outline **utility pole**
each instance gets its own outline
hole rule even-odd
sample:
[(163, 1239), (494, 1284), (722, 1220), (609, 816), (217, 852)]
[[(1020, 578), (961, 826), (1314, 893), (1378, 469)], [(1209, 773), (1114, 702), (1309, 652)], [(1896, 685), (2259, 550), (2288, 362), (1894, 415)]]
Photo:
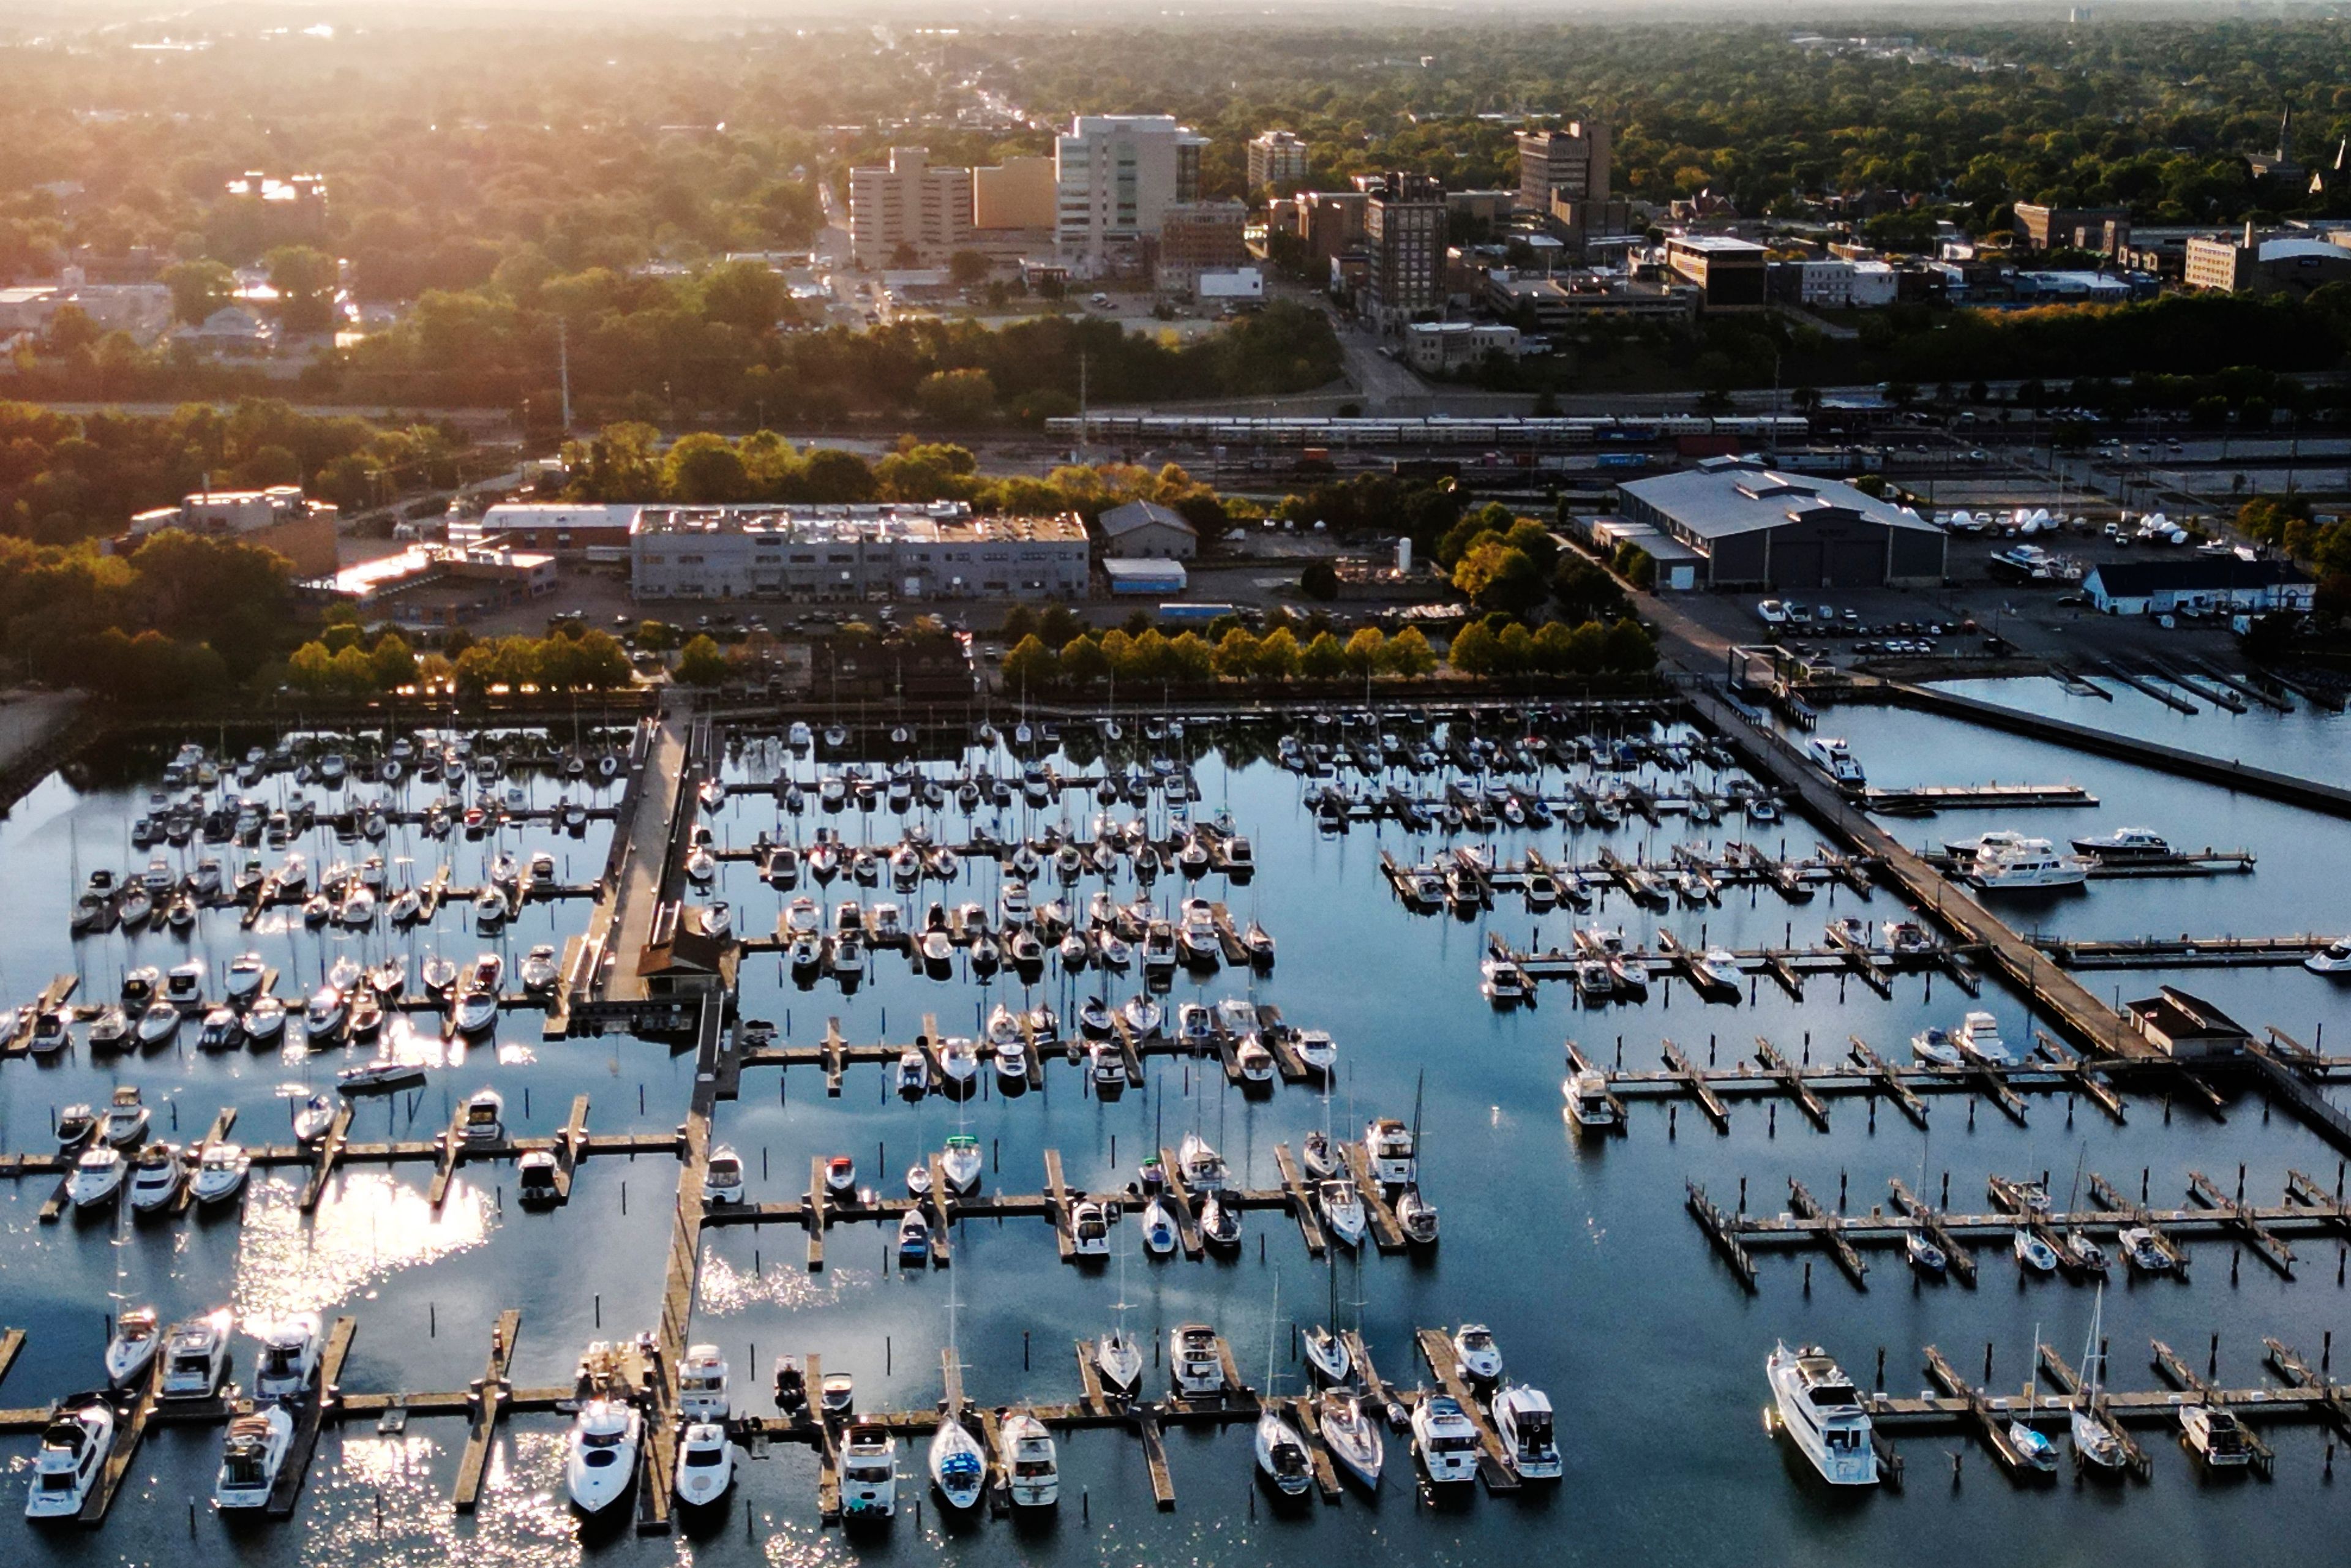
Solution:
[(1088, 404), (1088, 367), (1087, 351), (1081, 343), (1081, 380), (1080, 399), (1081, 406), (1076, 458), (1080, 465), (1089, 461), (1087, 454), (1089, 429)]
[(558, 322), (559, 342), (559, 359), (563, 435), (568, 438), (572, 425), (572, 414), (568, 364), (568, 323), (559, 317)]

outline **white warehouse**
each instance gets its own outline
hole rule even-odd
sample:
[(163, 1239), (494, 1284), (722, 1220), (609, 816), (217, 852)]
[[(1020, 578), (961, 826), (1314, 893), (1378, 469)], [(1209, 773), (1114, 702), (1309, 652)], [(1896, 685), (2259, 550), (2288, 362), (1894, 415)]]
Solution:
[(1089, 591), (1090, 547), (1082, 523), (1073, 515), (1045, 517), (974, 516), (963, 502), (925, 504), (646, 507), (640, 512), (631, 533), (632, 594), (640, 601), (753, 599), (817, 601), (1021, 599), (1081, 599)]

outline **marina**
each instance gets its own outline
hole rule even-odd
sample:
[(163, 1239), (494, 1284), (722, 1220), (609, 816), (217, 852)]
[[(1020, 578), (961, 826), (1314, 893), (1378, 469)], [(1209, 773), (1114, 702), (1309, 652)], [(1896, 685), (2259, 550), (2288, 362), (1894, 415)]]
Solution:
[[(413, 923), (308, 921), (311, 894), (280, 883), (198, 904), (184, 936), (26, 910), (9, 977), (27, 988), (0, 1058), (0, 1196), (77, 1301), (141, 1300), (149, 1250), (184, 1237), (201, 1294), (171, 1315), (237, 1297), (259, 1251), (301, 1237), (278, 1289), (322, 1317), (324, 1375), (293, 1418), (267, 1515), (375, 1525), (353, 1456), (431, 1433), (444, 1461), (392, 1532), (514, 1528), (506, 1488), (572, 1489), (562, 1541), (710, 1533), (710, 1507), (682, 1491), (706, 1352), (726, 1363), (723, 1519), (870, 1538), (874, 1455), (896, 1453), (895, 1514), (954, 1511), (919, 1479), (923, 1452), (952, 1416), (984, 1456), (978, 1518), (1031, 1524), (1001, 1455), (1020, 1430), (1059, 1444), (1061, 1531), (1193, 1514), (1250, 1475), (1250, 1511), (1348, 1533), (1372, 1497), (1341, 1457), (1303, 1343), (1325, 1333), (1419, 1515), (1486, 1496), (1479, 1531), (1541, 1541), (1546, 1494), (1510, 1423), (1556, 1406), (1570, 1472), (1604, 1363), (1544, 1325), (1557, 1287), (1594, 1311), (1654, 1280), (1729, 1275), (1768, 1331), (1733, 1336), (1720, 1373), (1750, 1414), (1771, 1319), (1823, 1317), (1813, 1338), (1871, 1343), (1867, 1315), (1931, 1250), (1957, 1289), (1916, 1294), (1942, 1344), (2007, 1336), (2006, 1264), (2047, 1317), (2099, 1285), (2162, 1346), (2204, 1343), (2166, 1301), (2231, 1324), (2225, 1293), (2275, 1281), (2246, 1324), (2276, 1346), (2265, 1388), (2150, 1350), (2164, 1391), (2094, 1390), (2144, 1477), (2171, 1467), (2144, 1438), (2188, 1401), (2248, 1412), (2249, 1452), (2282, 1477), (2351, 1404), (2309, 1313), (2351, 1249), (2340, 1172), (2351, 1129), (2328, 1095), (2351, 1065), (2325, 1052), (2329, 982), (2296, 969), (2335, 938), (2140, 936), (2157, 876), (2199, 872), (2186, 894), (2294, 876), (2257, 827), (2242, 851), (2116, 867), (2079, 901), (2113, 919), (2016, 913), (1877, 825), (1793, 744), (1703, 690), (1674, 705), (1319, 716), (1259, 731), (1251, 716), (1194, 714), (1123, 743), (1079, 714), (1020, 748), (956, 724), (863, 728), (811, 760), (785, 734), (672, 713), (615, 734), (603, 782), (544, 778), (475, 841), (433, 837), (434, 801), (320, 812), (287, 843), (317, 868), (380, 842), (384, 887), (417, 890)], [(2068, 972), (2219, 976), (2264, 967), (2299, 988), (2287, 1006), (2225, 993), (2253, 1038), (2210, 1061), (2159, 1050)], [(1991, 1374), (1970, 1378), (1925, 1341), (1926, 1394), (1865, 1394), (1882, 1479), (1920, 1480), (1907, 1433), (1970, 1432), (2004, 1469), (2040, 1473)], [(184, 1174), (170, 1213), (77, 1206), (68, 1113), (131, 1087)], [(0, 1291), (18, 1394), (0, 1432), (36, 1436), (74, 1386), (75, 1327)], [(193, 1407), (127, 1395), (116, 1441), (159, 1463), (258, 1409), (241, 1378)], [(1883, 786), (2001, 823), (2139, 805), (2089, 776), (2077, 787)], [(417, 1261), (349, 1263), (389, 1296), (318, 1295), (304, 1248), (345, 1249), (354, 1205), (408, 1215)], [(143, 965), (177, 992), (177, 1028), (110, 1051), (90, 1040)], [(630, 1446), (624, 1504), (563, 1478), (591, 1408)], [(1945, 1062), (1907, 1043), (1987, 1008), (2010, 1040)], [(1138, 1304), (1139, 1384), (1107, 1378), (1094, 1336)], [(228, 1149), (251, 1170), (233, 1206), (199, 1204), (186, 1177)], [(275, 1006), (299, 1035), (220, 1051), (199, 1037)], [(2081, 1385), (2054, 1333), (2037, 1346), (2053, 1432)], [(1547, 1201), (1531, 1207), (1473, 1151), (1499, 1136)], [(1714, 1466), (1787, 1489), (1748, 1427)], [(1295, 1444), (1295, 1493), (1248, 1457), (1249, 1431)], [(1493, 1322), (1499, 1381), (1470, 1372), (1465, 1313)], [(1580, 1236), (1599, 1260), (1561, 1288), (1543, 1260)], [(78, 895), (99, 833), (74, 831), (60, 882)], [(1715, 1343), (1703, 1288), (1667, 1320)], [(102, 1537), (149, 1527), (107, 1488)], [(390, 1087), (340, 1092), (337, 1075), (375, 1061)], [(308, 1027), (343, 960), (341, 1015)], [(1210, 1325), (1189, 1384), (1179, 1359), (1191, 1325)], [(778, 1352), (800, 1392), (770, 1399)], [(1061, 1303), (1004, 1286), (1051, 1278)], [(1815, 1260), (1851, 1288), (1814, 1292)]]

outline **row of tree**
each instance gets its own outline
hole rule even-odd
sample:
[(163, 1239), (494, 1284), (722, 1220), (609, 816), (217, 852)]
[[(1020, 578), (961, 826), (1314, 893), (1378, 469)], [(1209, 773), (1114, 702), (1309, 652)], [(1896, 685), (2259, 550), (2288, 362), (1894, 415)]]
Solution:
[(482, 640), (453, 636), (443, 648), (419, 656), (397, 632), (384, 632), (371, 644), (364, 644), (355, 623), (330, 624), (321, 636), (297, 648), (287, 661), (288, 682), (311, 695), (360, 699), (405, 690), (450, 691), (475, 699), (493, 691), (592, 692), (626, 688), (632, 680), (627, 651), (608, 633), (567, 622), (548, 637), (506, 636)]
[(1202, 685), (1217, 680), (1273, 683), (1422, 676), (1434, 670), (1437, 662), (1425, 636), (1414, 627), (1390, 637), (1375, 627), (1363, 627), (1343, 641), (1333, 631), (1324, 630), (1303, 641), (1285, 623), (1259, 635), (1239, 625), (1228, 628), (1214, 643), (1189, 630), (1169, 637), (1154, 626), (1134, 633), (1123, 629), (1077, 634), (1055, 649), (1034, 632), (1024, 635), (1004, 657), (1004, 687), (1016, 694), (1113, 687), (1122, 681), (1144, 691), (1155, 685)]

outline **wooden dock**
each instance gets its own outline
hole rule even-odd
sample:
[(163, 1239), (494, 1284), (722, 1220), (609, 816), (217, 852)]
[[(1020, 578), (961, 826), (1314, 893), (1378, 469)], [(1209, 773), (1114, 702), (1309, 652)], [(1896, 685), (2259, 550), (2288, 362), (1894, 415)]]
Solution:
[(1505, 1448), (1479, 1401), (1458, 1374), (1452, 1343), (1443, 1329), (1422, 1328), (1416, 1331), (1416, 1342), (1438, 1385), (1458, 1402), (1477, 1432), (1481, 1448), (1479, 1474), (1490, 1492), (1513, 1492), (1521, 1485)]
[(134, 1459), (156, 1408), (161, 1372), (159, 1355), (137, 1387), (124, 1391), (116, 1406), (116, 1424), (112, 1446), (78, 1519), (85, 1527), (102, 1523)]
[(277, 1520), (289, 1519), (294, 1513), (325, 1421), (333, 1413), (340, 1399), (339, 1382), (358, 1325), (355, 1317), (338, 1316), (327, 1333), (314, 1385), (297, 1405), (295, 1432), (266, 1505), (266, 1517)]
[(2105, 940), (2035, 936), (2034, 941), (2056, 962), (2073, 970), (2166, 969), (2199, 967), (2235, 967), (2297, 966), (2312, 955), (2325, 950), (2334, 938), (2318, 933), (2272, 936), (2158, 937)]
[[(319, 1140), (316, 1161), (299, 1194), (298, 1209), (306, 1214), (315, 1212), (346, 1146), (350, 1128), (355, 1114), (355, 1103), (346, 1096), (338, 1107), (327, 1132)], [(441, 1196), (434, 1197), (433, 1207), (438, 1207), (445, 1192), (445, 1182)]]
[(1310, 1257), (1320, 1260), (1325, 1250), (1325, 1239), (1317, 1216), (1315, 1197), (1305, 1186), (1300, 1169), (1287, 1143), (1277, 1143), (1274, 1153), (1284, 1190), (1289, 1198), (1290, 1210), (1298, 1225)]
[(463, 1452), (453, 1496), (454, 1508), (460, 1513), (473, 1512), (478, 1502), (497, 1425), (505, 1413), (513, 1390), (507, 1377), (522, 1314), (510, 1308), (498, 1314), (484, 1376), (471, 1386), (470, 1427)]
[(2150, 1363), (2169, 1383), (2213, 1406), (2227, 1406), (2239, 1416), (2253, 1468), (2265, 1475), (2273, 1473), (2276, 1454), (2242, 1416), (2247, 1406), (2267, 1402), (2259, 1398), (2242, 1398), (2218, 1386), (2199, 1373), (2161, 1339), (2150, 1339)]
[(2031, 1467), (2007, 1434), (2007, 1423), (2013, 1412), (2002, 1408), (1980, 1389), (1966, 1380), (1934, 1344), (1924, 1348), (1927, 1373), (1948, 1396), (1961, 1402), (1978, 1427), (1978, 1436), (2012, 1474), (2029, 1473)]
[[(1813, 1232), (1832, 1258), (1857, 1289), (1867, 1290), (1867, 1265), (1838, 1228), (1828, 1226)], [(1816, 1220), (1830, 1218), (1830, 1215), (1801, 1180), (1792, 1176), (1789, 1179), (1790, 1203), (1792, 1212), (1802, 1218)]]
[(1727, 1134), (1729, 1131), (1729, 1111), (1708, 1082), (1690, 1062), (1677, 1043), (1668, 1040), (1661, 1042), (1661, 1052), (1673, 1076), (1702, 1109), (1719, 1133)]
[[(2126, 1468), (2143, 1480), (2151, 1477), (2152, 1458), (2130, 1435), (2114, 1410), (2107, 1394), (2102, 1389), (2092, 1398), (2091, 1412), (2116, 1440), (2124, 1455)], [(2078, 1400), (2084, 1392), (2081, 1377), (2054, 1345), (2044, 1342), (2039, 1347), (2040, 1370), (2064, 1396)], [(2079, 1449), (2075, 1450), (2077, 1468), (2083, 1461)]]

